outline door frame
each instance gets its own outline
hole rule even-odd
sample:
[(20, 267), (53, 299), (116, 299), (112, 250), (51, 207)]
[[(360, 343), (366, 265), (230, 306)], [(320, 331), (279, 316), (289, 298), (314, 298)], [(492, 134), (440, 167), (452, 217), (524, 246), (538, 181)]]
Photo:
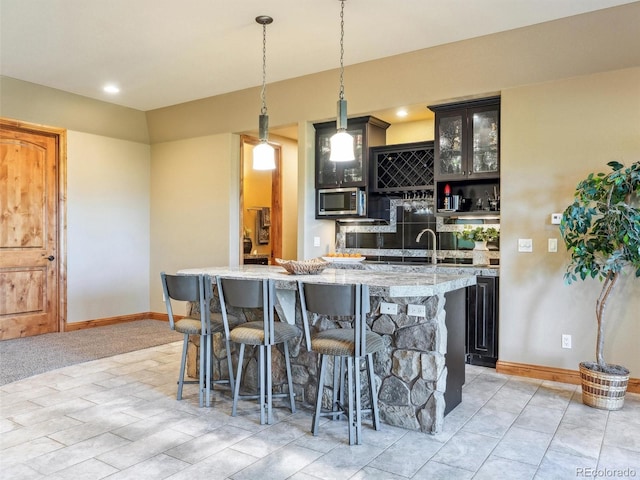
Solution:
[(58, 283), (58, 296), (55, 300), (57, 304), (56, 309), (58, 313), (57, 324), (57, 332), (64, 332), (66, 327), (67, 311), (67, 224), (66, 220), (67, 190), (67, 129), (55, 127), (0, 117), (0, 125), (4, 128), (38, 134), (45, 134), (56, 138), (56, 164), (58, 195), (56, 203), (56, 216), (58, 234), (56, 238), (57, 246), (57, 266), (56, 279)]
[[(270, 236), (271, 234), (271, 250), (269, 258), (271, 260), (282, 256), (282, 148), (280, 144), (268, 142), (274, 149), (275, 161), (276, 167), (272, 173), (271, 210), (272, 210), (271, 217), (272, 222)], [(245, 158), (244, 151), (244, 145), (256, 145), (260, 143), (260, 139), (247, 135), (240, 135), (239, 192), (239, 264), (242, 265), (244, 261), (243, 246), (244, 204), (244, 163), (249, 160)]]

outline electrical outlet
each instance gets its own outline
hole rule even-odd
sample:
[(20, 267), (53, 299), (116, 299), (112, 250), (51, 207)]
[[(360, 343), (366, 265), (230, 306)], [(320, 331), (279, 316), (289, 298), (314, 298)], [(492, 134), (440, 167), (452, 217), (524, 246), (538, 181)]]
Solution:
[(567, 349), (571, 349), (572, 347), (572, 336), (568, 334), (562, 334), (562, 348)]
[(409, 304), (407, 307), (407, 315), (411, 316), (422, 317), (426, 317), (426, 306), (424, 305), (419, 305)]
[(392, 315), (397, 315), (398, 311), (398, 305), (394, 303), (381, 302), (380, 305), (380, 312), (381, 314)]
[(548, 252), (554, 253), (558, 252), (557, 251), (558, 242), (556, 238), (549, 238), (548, 241)]
[(315, 247), (319, 247), (320, 245), (320, 237), (316, 236), (314, 236), (313, 239), (313, 246)]

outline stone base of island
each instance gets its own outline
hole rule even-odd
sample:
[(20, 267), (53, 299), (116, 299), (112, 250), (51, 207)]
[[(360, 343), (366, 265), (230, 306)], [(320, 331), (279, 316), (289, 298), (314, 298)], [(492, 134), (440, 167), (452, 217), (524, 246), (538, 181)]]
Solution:
[[(205, 274), (230, 278), (272, 278), (275, 282), (277, 300), (276, 311), (280, 319), (300, 326), (300, 338), (289, 343), (297, 405), (311, 410), (315, 402), (317, 385), (317, 356), (304, 347), (302, 319), (297, 291), (297, 281), (316, 283), (357, 283), (368, 285), (371, 297), (368, 324), (371, 330), (383, 336), (386, 346), (384, 351), (374, 355), (376, 383), (381, 420), (387, 424), (430, 433), (438, 433), (442, 428), (445, 415), (460, 402), (464, 372), (465, 288), (476, 284), (475, 274), (467, 273), (452, 274), (328, 268), (318, 275), (289, 275), (282, 267), (272, 266), (245, 265), (238, 267), (216, 267), (179, 270), (179, 274)], [(287, 388), (283, 353), (277, 348), (273, 348), (274, 391), (284, 392)], [(226, 376), (226, 352), (221, 338), (214, 338), (214, 373), (215, 377)], [(243, 368), (243, 389), (255, 389), (257, 364), (256, 359), (247, 353), (247, 360)], [(393, 315), (380, 314), (381, 302), (398, 304), (398, 313)], [(407, 305), (425, 306), (425, 317), (407, 315)], [(320, 328), (328, 322), (333, 323), (336, 319), (316, 317), (311, 328)], [(255, 311), (238, 311), (237, 315), (252, 321)], [(211, 305), (211, 312), (221, 311), (216, 296)], [(190, 313), (194, 313), (198, 305), (189, 305)], [(332, 397), (326, 389), (324, 395), (327, 400)]]

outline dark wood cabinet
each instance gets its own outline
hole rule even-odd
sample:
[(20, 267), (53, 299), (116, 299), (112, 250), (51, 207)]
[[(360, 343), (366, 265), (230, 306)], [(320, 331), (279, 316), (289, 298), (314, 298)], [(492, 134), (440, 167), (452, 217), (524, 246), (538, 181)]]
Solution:
[(499, 176), (499, 140), (500, 97), (494, 97), (487, 99), (429, 107), (435, 114), (435, 153), (436, 157), (435, 168), (436, 180), (453, 180), (483, 178), (494, 178)]
[(391, 193), (408, 192), (429, 190), (434, 191), (434, 141), (428, 141), (404, 144), (372, 147), (370, 152), (371, 174), (369, 191), (376, 193)]
[(349, 162), (333, 162), (329, 161), (330, 151), (330, 139), (336, 132), (336, 122), (334, 121), (314, 124), (316, 145), (315, 160), (315, 188), (355, 187), (367, 187), (368, 183), (369, 161), (369, 148), (373, 146), (384, 145), (386, 141), (386, 130), (390, 124), (371, 116), (348, 119), (347, 130), (354, 138), (355, 161)]
[(500, 97), (492, 97), (473, 101), (433, 106), (428, 106), (435, 114), (434, 172), (436, 187), (436, 205), (440, 213), (450, 213), (454, 210), (451, 205), (445, 202), (445, 186), (449, 185), (450, 195), (458, 195), (460, 199), (457, 212), (474, 212), (499, 211), (500, 145)]
[(476, 286), (467, 289), (467, 318), (466, 341), (466, 359), (468, 364), (495, 367), (498, 356), (498, 321), (499, 277), (478, 276)]
[(465, 382), (465, 332), (466, 328), (465, 321), (465, 289), (459, 289), (445, 293), (446, 315), (445, 322), (447, 330), (447, 352), (445, 356), (445, 363), (447, 370), (446, 388), (444, 393), (445, 403), (445, 416), (462, 401), (462, 388)]
[(267, 265), (269, 264), (269, 256), (265, 254), (266, 255), (259, 255), (261, 254), (254, 255), (250, 254), (249, 254), (244, 255), (243, 263), (246, 265), (248, 264)]

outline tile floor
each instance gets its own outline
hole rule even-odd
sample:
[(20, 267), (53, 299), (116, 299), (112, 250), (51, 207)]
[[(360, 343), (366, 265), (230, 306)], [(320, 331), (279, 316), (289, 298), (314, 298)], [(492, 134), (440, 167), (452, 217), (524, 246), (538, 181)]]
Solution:
[(383, 425), (381, 432), (365, 428), (364, 445), (348, 447), (345, 421), (325, 421), (317, 438), (309, 434), (311, 415), (307, 410), (292, 415), (283, 405), (276, 408), (274, 426), (260, 426), (255, 404), (244, 402), (237, 418), (231, 417), (228, 391), (216, 391), (211, 408), (198, 408), (197, 385), (185, 385), (185, 398), (178, 403), (175, 398), (181, 342), (170, 344), (60, 369), (0, 387), (0, 463), (2, 479), (198, 479), (357, 479), (555, 479), (640, 477), (640, 395), (628, 393), (624, 409), (613, 413), (589, 408), (581, 404), (579, 387), (497, 374), (495, 370), (469, 366), (461, 404), (446, 417), (444, 431), (434, 436)]

